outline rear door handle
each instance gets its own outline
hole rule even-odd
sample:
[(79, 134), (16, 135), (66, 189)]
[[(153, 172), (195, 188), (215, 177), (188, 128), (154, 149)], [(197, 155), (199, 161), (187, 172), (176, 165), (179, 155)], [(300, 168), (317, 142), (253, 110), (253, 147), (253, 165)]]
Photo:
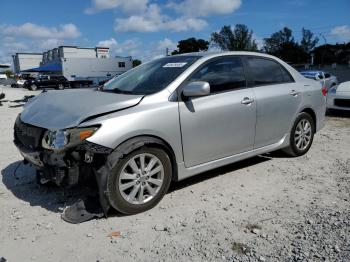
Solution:
[(301, 93), (295, 90), (293, 90), (290, 92), (290, 96), (291, 95), (295, 97), (299, 95)]
[(241, 104), (248, 105), (252, 104), (254, 101), (255, 100), (247, 97), (245, 97), (241, 102)]

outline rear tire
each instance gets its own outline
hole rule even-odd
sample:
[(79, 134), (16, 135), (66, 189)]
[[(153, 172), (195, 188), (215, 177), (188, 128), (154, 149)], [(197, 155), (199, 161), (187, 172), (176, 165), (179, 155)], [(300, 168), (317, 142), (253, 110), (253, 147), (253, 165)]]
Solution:
[(315, 131), (315, 124), (313, 119), (308, 113), (302, 112), (298, 116), (294, 123), (294, 124), (290, 133), (290, 145), (286, 148), (282, 150), (289, 155), (294, 157), (301, 156), (307, 153), (310, 148), (312, 144)]
[[(134, 214), (146, 211), (152, 208), (158, 204), (164, 196), (169, 188), (172, 176), (172, 167), (170, 158), (165, 151), (159, 148), (151, 147), (142, 147), (135, 150), (118, 160), (117, 164), (111, 169), (107, 182), (108, 199), (111, 206), (120, 212), (126, 214)], [(150, 161), (154, 161), (156, 164), (151, 168)], [(128, 187), (128, 183), (134, 184)]]
[(36, 91), (38, 89), (37, 85), (33, 84), (31, 85), (30, 85), (29, 89), (32, 91)]

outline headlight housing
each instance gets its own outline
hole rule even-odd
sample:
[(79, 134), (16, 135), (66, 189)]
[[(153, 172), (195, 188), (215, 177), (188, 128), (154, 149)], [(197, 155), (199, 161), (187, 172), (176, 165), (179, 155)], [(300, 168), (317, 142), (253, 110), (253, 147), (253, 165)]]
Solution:
[(89, 137), (90, 137), (97, 131), (98, 127), (88, 127), (86, 128), (80, 128), (61, 130), (48, 130), (46, 131), (42, 140), (42, 144), (43, 148), (51, 150), (58, 150), (58, 151), (62, 150), (76, 146)]

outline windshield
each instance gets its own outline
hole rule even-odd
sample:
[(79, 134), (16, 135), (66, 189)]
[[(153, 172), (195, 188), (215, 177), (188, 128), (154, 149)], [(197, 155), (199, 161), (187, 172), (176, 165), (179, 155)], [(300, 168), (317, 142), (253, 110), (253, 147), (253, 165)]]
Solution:
[(111, 91), (128, 94), (152, 94), (164, 89), (167, 86), (173, 81), (193, 63), (201, 57), (198, 56), (175, 56), (171, 57), (166, 57), (154, 60), (145, 64), (143, 64), (127, 72), (112, 79), (103, 85), (102, 90)]
[(38, 79), (48, 79), (48, 76), (46, 75), (39, 75), (35, 78)]

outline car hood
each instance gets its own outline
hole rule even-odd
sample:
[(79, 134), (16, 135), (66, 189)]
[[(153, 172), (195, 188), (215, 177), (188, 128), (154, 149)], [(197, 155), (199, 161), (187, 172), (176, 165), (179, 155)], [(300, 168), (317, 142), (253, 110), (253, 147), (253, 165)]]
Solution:
[(346, 82), (344, 82), (338, 85), (337, 89), (336, 90), (337, 93), (346, 92), (350, 92), (350, 81)]
[(76, 90), (72, 90), (52, 91), (44, 92), (29, 100), (21, 114), (21, 120), (25, 123), (44, 128), (54, 130), (69, 128), (75, 127), (88, 118), (94, 117), (103, 114), (110, 113), (137, 105), (142, 99), (143, 95), (128, 95), (109, 92), (104, 92), (93, 89), (78, 89)]

